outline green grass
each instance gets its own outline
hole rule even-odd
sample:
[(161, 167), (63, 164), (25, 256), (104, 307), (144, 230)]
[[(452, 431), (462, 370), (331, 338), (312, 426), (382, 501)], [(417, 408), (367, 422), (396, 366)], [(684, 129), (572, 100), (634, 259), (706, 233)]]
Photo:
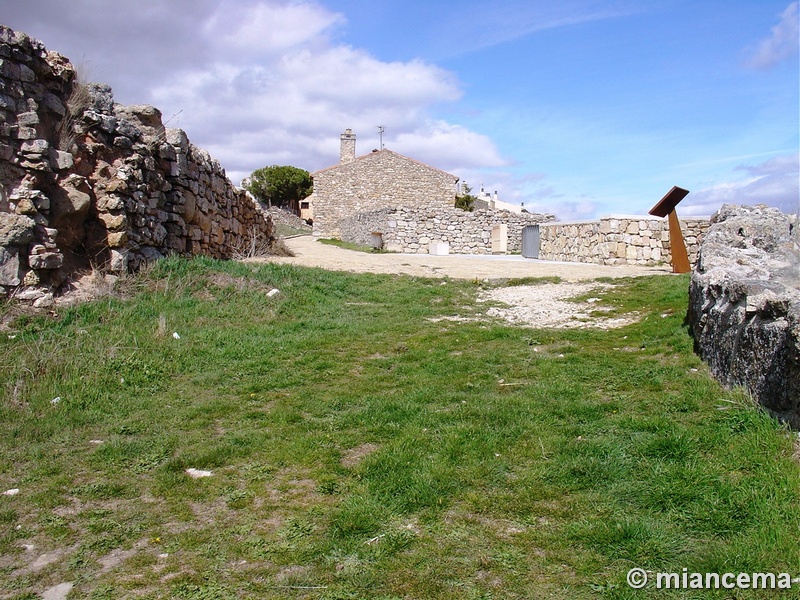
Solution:
[[(479, 285), (446, 280), (335, 273), (287, 266), (168, 260), (132, 281), (129, 299), (108, 298), (59, 312), (57, 317), (23, 317), (0, 340), (0, 490), (20, 488), (17, 496), (0, 496), (0, 598), (31, 598), (58, 582), (76, 582), (71, 597), (216, 599), (241, 598), (377, 599), (422, 598), (749, 598), (746, 592), (630, 590), (624, 579), (634, 565), (653, 571), (800, 572), (800, 477), (792, 455), (794, 436), (749, 403), (744, 393), (722, 390), (695, 355), (684, 324), (687, 278), (670, 276), (631, 279), (595, 295), (615, 312), (640, 311), (642, 321), (618, 330), (535, 330), (488, 322), (433, 321), (434, 317), (470, 313)], [(185, 469), (212, 470), (212, 477), (191, 479)], [(53, 561), (33, 570), (34, 559), (47, 552)]]
[(370, 246), (361, 245), (337, 239), (329, 238), (318, 239), (319, 242), (323, 244), (335, 246), (343, 249), (361, 252), (372, 253), (385, 253), (388, 251)]
[(280, 238), (284, 238), (292, 236), (303, 235), (310, 235), (312, 230), (308, 229), (303, 229), (291, 226), (286, 224), (280, 223), (275, 223), (275, 235)]

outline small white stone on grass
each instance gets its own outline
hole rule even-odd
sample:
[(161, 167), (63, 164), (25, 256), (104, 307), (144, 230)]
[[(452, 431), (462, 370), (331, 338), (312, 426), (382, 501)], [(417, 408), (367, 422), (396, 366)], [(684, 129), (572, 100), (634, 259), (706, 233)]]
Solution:
[(43, 592), (42, 599), (45, 600), (64, 600), (68, 597), (75, 584), (71, 583), (62, 583), (52, 587)]
[(177, 332), (173, 332), (172, 337), (177, 340), (180, 339), (180, 336)]
[(267, 297), (272, 297), (278, 294), (279, 292), (280, 291), (276, 288), (272, 288), (267, 294), (266, 293)]
[(52, 405), (56, 405), (60, 403), (62, 399), (60, 398), (62, 397), (55, 397), (50, 402)]
[(15, 496), (19, 494), (21, 489), (15, 488), (12, 489), (7, 490), (1, 495), (8, 496)]
[(196, 468), (189, 468), (185, 471), (191, 478), (199, 478), (210, 477), (214, 474), (211, 471), (195, 469)]

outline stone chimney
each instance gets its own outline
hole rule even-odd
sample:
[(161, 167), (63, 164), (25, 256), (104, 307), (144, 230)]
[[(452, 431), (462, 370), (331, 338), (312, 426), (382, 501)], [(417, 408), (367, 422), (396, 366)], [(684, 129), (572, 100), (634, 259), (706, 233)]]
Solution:
[(356, 136), (349, 127), (340, 137), (341, 142), (340, 149), (340, 164), (344, 165), (352, 162), (355, 160), (356, 152)]

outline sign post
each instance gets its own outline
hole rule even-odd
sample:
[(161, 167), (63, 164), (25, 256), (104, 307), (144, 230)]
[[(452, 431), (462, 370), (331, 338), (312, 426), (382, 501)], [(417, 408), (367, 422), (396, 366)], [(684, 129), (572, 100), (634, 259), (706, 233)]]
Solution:
[(668, 216), (669, 225), (670, 247), (671, 250), (673, 273), (688, 273), (691, 269), (685, 243), (678, 218), (675, 208), (680, 201), (690, 192), (680, 187), (674, 186), (649, 212), (649, 214), (660, 217)]

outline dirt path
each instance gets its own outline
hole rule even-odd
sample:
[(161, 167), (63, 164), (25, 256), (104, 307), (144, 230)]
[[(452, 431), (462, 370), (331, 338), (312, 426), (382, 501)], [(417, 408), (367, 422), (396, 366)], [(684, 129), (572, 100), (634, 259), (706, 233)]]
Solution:
[(416, 276), (487, 280), (533, 277), (558, 276), (567, 281), (591, 280), (600, 277), (616, 278), (670, 273), (669, 267), (606, 266), (586, 263), (572, 263), (527, 259), (517, 255), (461, 255), (433, 256), (426, 254), (374, 254), (343, 249), (320, 243), (309, 235), (285, 239), (286, 246), (294, 253), (295, 257), (268, 257), (250, 260), (292, 264), (317, 267), (333, 270), (366, 273), (402, 274)]

